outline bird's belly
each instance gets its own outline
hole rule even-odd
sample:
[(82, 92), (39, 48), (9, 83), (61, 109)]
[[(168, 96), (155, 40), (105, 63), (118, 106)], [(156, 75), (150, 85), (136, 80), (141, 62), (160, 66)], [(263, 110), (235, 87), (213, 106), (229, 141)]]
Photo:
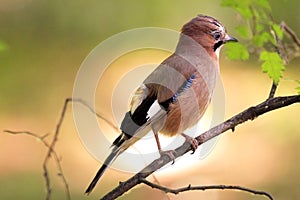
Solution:
[[(201, 118), (205, 112), (210, 102), (211, 95), (207, 87), (199, 85), (195, 85), (193, 90), (189, 90), (185, 93), (178, 97), (177, 102), (170, 104), (168, 113), (162, 129), (160, 131), (161, 134), (168, 136), (172, 136), (183, 133), (187, 129), (195, 125)], [(200, 86), (201, 90), (197, 90)], [(199, 92), (193, 92), (197, 91)]]

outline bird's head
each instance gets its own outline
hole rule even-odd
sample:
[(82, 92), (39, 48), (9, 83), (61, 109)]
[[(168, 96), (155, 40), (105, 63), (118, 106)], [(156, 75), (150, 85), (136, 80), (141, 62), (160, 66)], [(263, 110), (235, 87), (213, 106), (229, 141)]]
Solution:
[(208, 53), (212, 57), (217, 60), (219, 55), (220, 48), (226, 43), (231, 41), (232, 42), (237, 42), (238, 40), (233, 37), (229, 36), (226, 31), (226, 28), (218, 21), (212, 17), (203, 15), (198, 15), (198, 16), (194, 18), (183, 26), (181, 32), (182, 30), (182, 34), (186, 35), (194, 40), (204, 48)]

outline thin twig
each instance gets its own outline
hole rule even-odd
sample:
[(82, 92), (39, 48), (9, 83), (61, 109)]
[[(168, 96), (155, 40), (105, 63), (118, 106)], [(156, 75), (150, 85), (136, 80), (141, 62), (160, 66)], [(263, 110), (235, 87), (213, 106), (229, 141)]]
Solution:
[(24, 134), (32, 136), (37, 139), (38, 139), (47, 147), (49, 147), (49, 145), (45, 140), (46, 137), (49, 136), (49, 133), (45, 134), (46, 135), (39, 136), (38, 134), (28, 131), (17, 131), (7, 130), (3, 130), (3, 132), (4, 132), (17, 135), (18, 134)]
[(64, 120), (68, 105), (71, 102), (75, 103), (74, 102), (82, 104), (85, 107), (92, 113), (96, 115), (99, 118), (103, 120), (108, 123), (111, 127), (118, 131), (119, 129), (111, 122), (107, 119), (101, 114), (98, 113), (90, 106), (84, 101), (80, 99), (72, 98), (67, 98), (64, 103), (63, 108), (61, 112), (60, 117), (56, 125), (56, 126), (53, 138), (50, 144), (44, 139), (50, 134), (46, 134), (41, 136), (35, 133), (28, 131), (20, 131), (4, 130), (4, 132), (12, 134), (24, 134), (32, 136), (35, 138), (39, 139), (48, 149), (46, 156), (43, 163), (43, 175), (45, 180), (46, 190), (46, 195), (45, 199), (50, 200), (52, 195), (51, 182), (48, 169), (48, 164), (49, 160), (52, 154), (53, 156), (58, 169), (58, 174), (61, 178), (64, 185), (66, 195), (66, 199), (69, 200), (71, 199), (71, 196), (68, 183), (63, 171), (61, 164), (61, 161), (57, 153), (54, 149), (55, 145), (58, 140), (58, 138), (63, 121)]
[[(99, 114), (90, 106), (84, 101), (81, 99), (71, 98), (67, 98), (64, 103), (58, 123), (57, 123), (55, 131), (54, 136), (50, 145), (49, 148), (48, 152), (43, 164), (44, 174), (45, 179), (46, 183), (47, 193), (46, 200), (49, 200), (51, 195), (50, 180), (48, 175), (47, 164), (56, 143), (58, 139), (59, 132), (65, 116), (65, 114), (67, 110), (68, 104), (71, 102), (76, 102), (81, 104), (89, 109), (89, 111), (96, 115), (99, 118), (107, 122), (113, 128), (118, 130), (118, 129), (115, 125), (100, 114)], [(68, 185), (63, 174), (61, 173), (59, 173), (63, 180), (65, 184), (65, 187), (67, 191), (68, 199), (70, 199), (70, 194)]]
[(277, 84), (273, 81), (271, 89), (269, 95), (268, 99), (270, 99), (274, 97), (277, 87)]
[[(50, 178), (48, 174), (48, 170), (47, 166), (52, 153), (53, 153), (55, 145), (58, 139), (59, 133), (67, 108), (68, 102), (72, 100), (69, 97), (67, 100), (66, 98), (64, 105), (58, 122), (56, 126), (56, 127), (52, 141), (49, 146), (48, 151), (43, 163), (44, 177), (45, 177), (47, 193), (46, 198), (46, 200), (50, 200), (51, 196), (51, 191)], [(65, 185), (66, 190), (69, 191), (69, 189), (68, 185), (69, 184)], [(68, 198), (70, 197), (70, 193), (68, 191)], [(61, 174), (60, 175), (61, 177), (65, 177)]]
[[(195, 138), (198, 142), (199, 146), (200, 145), (221, 134), (228, 130), (232, 130), (238, 125), (250, 120), (257, 118), (257, 117), (273, 110), (288, 106), (295, 103), (300, 103), (300, 95), (296, 95), (292, 96), (276, 97), (265, 101), (255, 106), (249, 108), (218, 125), (205, 132), (199, 136)], [(141, 180), (146, 178), (153, 173), (167, 164), (173, 159), (166, 155), (162, 155), (161, 157), (155, 160), (139, 172), (127, 180), (121, 183), (115, 188), (108, 193), (100, 199), (107, 200), (111, 200), (115, 199), (123, 194), (128, 191), (135, 186), (141, 183)], [(174, 150), (174, 156), (177, 158), (192, 150), (190, 143), (186, 141), (179, 147)]]
[[(252, 14), (252, 19), (253, 25), (252, 23), (252, 28), (250, 27), (252, 31), (252, 36), (259, 34), (257, 32), (257, 18), (253, 8), (253, 6), (249, 6), (249, 8)], [(248, 24), (250, 20), (247, 20)]]
[[(283, 44), (281, 39), (277, 34), (275, 30), (270, 31), (272, 32), (277, 44), (277, 46), (275, 47), (277, 50), (277, 54), (280, 56), (284, 63), (284, 65), (287, 65), (288, 63), (288, 59), (286, 54), (285, 53)], [(273, 98), (277, 89), (277, 84), (273, 81), (271, 89), (269, 93), (269, 95), (268, 99), (269, 99)], [(272, 16), (271, 17), (272, 19)]]
[(100, 114), (93, 109), (88, 103), (81, 99), (75, 98), (68, 98), (68, 101), (76, 102), (81, 104), (87, 108), (88, 108), (91, 113), (95, 114), (98, 118), (103, 120), (107, 123), (118, 132), (119, 132), (119, 128), (113, 123), (110, 121), (105, 117), (104, 116), (103, 114)]
[(295, 32), (283, 21), (282, 21), (280, 25), (281, 28), (288, 34), (289, 34), (292, 39), (296, 45), (300, 48), (300, 41), (297, 36)]
[[(51, 148), (51, 153), (53, 156), (58, 169), (58, 173), (61, 178), (64, 185), (66, 196), (67, 199), (70, 200), (71, 198), (69, 187), (61, 165), (61, 162), (57, 153), (48, 143), (45, 139), (49, 134), (46, 134), (41, 136), (35, 133), (27, 131), (18, 131), (4, 130), (4, 132), (12, 134), (24, 134), (29, 135), (41, 141), (50, 151)], [(48, 170), (45, 163), (44, 162), (43, 166), (45, 182), (46, 182), (46, 191), (47, 189), (46, 199), (50, 199), (51, 196), (50, 179), (49, 175)]]
[[(295, 32), (283, 21), (280, 23), (280, 27), (292, 40), (293, 41), (292, 46), (286, 48), (290, 51), (286, 51), (288, 56), (289, 56), (287, 60), (289, 61), (295, 58), (300, 56), (300, 41)], [(283, 49), (286, 49), (284, 45), (282, 45)]]
[(183, 192), (195, 190), (205, 191), (206, 190), (237, 190), (246, 192), (257, 195), (265, 196), (271, 200), (273, 200), (273, 197), (268, 193), (263, 191), (259, 191), (244, 187), (239, 186), (227, 185), (218, 185), (198, 186), (194, 186), (188, 185), (187, 187), (183, 187), (175, 189), (168, 188), (164, 186), (159, 185), (151, 182), (143, 178), (143, 179), (140, 180), (141, 182), (153, 188), (155, 188), (162, 191), (166, 193), (172, 193), (176, 195)]
[[(275, 40), (277, 44), (275, 47), (279, 56), (280, 56), (284, 63), (284, 65), (287, 65), (289, 61), (288, 60), (288, 55), (287, 57), (286, 53), (282, 40), (274, 29), (275, 28), (271, 27), (271, 33), (272, 33)], [(269, 17), (273, 20), (273, 23), (276, 24), (274, 21), (272, 16)], [(282, 27), (281, 28), (282, 30)]]

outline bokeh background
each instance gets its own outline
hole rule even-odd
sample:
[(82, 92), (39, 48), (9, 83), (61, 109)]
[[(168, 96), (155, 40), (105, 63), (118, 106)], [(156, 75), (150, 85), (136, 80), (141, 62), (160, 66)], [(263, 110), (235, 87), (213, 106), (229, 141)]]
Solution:
[[(46, 148), (37, 140), (27, 135), (12, 135), (2, 132), (6, 129), (15, 130), (27, 130), (40, 134), (53, 133), (63, 105), (65, 98), (72, 96), (73, 83), (80, 65), (91, 50), (102, 41), (116, 33), (134, 28), (152, 26), (179, 30), (185, 22), (200, 13), (211, 15), (223, 21), (231, 35), (235, 35), (235, 13), (230, 9), (221, 7), (219, 0), (204, 1), (200, 0), (194, 1), (189, 0), (141, 1), (136, 0), (120, 1), (109, 1), (25, 0), (0, 0), (0, 125), (0, 199), (45, 199), (45, 189), (42, 171), (42, 163), (46, 154)], [(300, 105), (291, 106), (269, 113), (236, 128), (235, 134), (228, 132), (222, 136), (214, 150), (205, 160), (199, 160), (198, 164), (174, 173), (158, 174), (156, 178), (163, 184), (170, 187), (178, 187), (187, 185), (228, 184), (240, 185), (270, 192), (277, 199), (300, 199), (300, 134), (299, 127)], [(69, 106), (56, 148), (62, 160), (62, 165), (71, 190), (72, 199), (97, 199), (131, 174), (108, 170), (100, 184), (89, 197), (83, 195), (84, 190), (99, 166), (98, 162), (88, 153), (79, 140), (72, 116), (72, 108)], [(258, 62), (233, 62), (225, 58), (223, 49), (221, 56), (221, 72), (226, 95), (226, 118), (230, 117), (248, 107), (262, 101), (267, 97), (271, 84), (267, 76), (261, 72)], [(300, 36), (300, 17), (299, 13), (300, 3), (296, 0), (273, 0), (271, 4), (275, 21), (285, 20)], [(262, 199), (264, 198), (239, 192), (228, 191), (187, 192), (179, 195), (168, 195), (170, 199)], [(297, 85), (289, 79), (300, 79), (300, 59), (290, 62), (278, 89), (277, 95), (295, 94)], [(162, 192), (140, 185), (119, 199), (169, 199)], [(53, 199), (64, 199), (64, 189), (58, 176), (54, 162), (50, 166)], [(97, 111), (102, 107), (96, 104)], [(161, 54), (157, 58), (164, 60)]]

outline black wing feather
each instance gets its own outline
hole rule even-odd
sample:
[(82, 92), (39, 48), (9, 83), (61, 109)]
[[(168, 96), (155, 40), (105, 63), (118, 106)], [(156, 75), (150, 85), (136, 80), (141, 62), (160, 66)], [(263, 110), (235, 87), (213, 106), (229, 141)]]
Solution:
[(132, 137), (136, 132), (138, 128), (147, 122), (148, 118), (148, 112), (150, 108), (157, 98), (156, 95), (152, 95), (150, 96), (149, 96), (145, 99), (142, 102), (136, 109), (133, 114), (130, 111), (126, 113), (126, 114), (123, 120), (120, 128), (124, 134), (126, 134), (128, 138)]

